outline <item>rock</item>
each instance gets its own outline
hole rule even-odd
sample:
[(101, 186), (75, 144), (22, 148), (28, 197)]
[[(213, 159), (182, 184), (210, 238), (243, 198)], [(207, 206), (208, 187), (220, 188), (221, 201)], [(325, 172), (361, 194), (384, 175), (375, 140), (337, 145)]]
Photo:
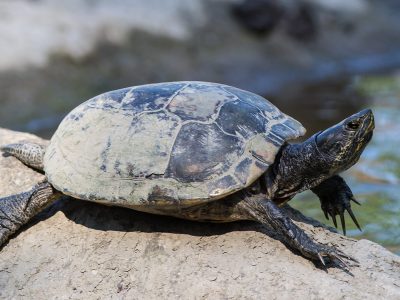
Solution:
[[(0, 250), (0, 299), (156, 299), (173, 298), (194, 299), (213, 298), (286, 299), (295, 297), (302, 299), (400, 299), (400, 258), (382, 247), (367, 240), (358, 241), (341, 235), (289, 207), (285, 208), (298, 225), (304, 229), (315, 239), (323, 243), (330, 243), (359, 260), (360, 266), (351, 268), (352, 275), (336, 268), (325, 269), (293, 252), (281, 243), (274, 232), (251, 222), (220, 224), (198, 223), (140, 213), (128, 209), (104, 206), (65, 197), (30, 222)], [(4, 195), (25, 190), (44, 177), (34, 172), (12, 157), (0, 156), (1, 185), (0, 194)], [(24, 140), (45, 141), (29, 134), (0, 129), (0, 144)]]
[[(92, 1), (72, 0), (62, 4), (49, 0), (32, 1), (28, 0), (18, 2), (8, 0), (0, 2), (0, 12), (2, 17), (0, 21), (0, 37), (7, 42), (0, 44), (0, 70), (7, 70), (29, 66), (45, 66), (54, 53), (62, 54), (80, 59), (95, 49), (97, 43), (107, 41), (116, 44), (123, 44), (128, 37), (130, 31), (134, 29), (169, 37), (173, 39), (183, 39), (188, 37), (190, 29), (184, 15), (189, 15), (192, 26), (202, 23), (204, 18), (200, 1), (171, 0), (167, 2), (162, 0), (152, 0), (134, 3), (130, 0), (121, 0), (112, 3), (102, 0), (94, 2)], [(24, 39), (18, 38), (21, 33), (29, 30), (29, 34), (24, 35)], [(28, 52), (26, 47), (35, 43), (35, 47), (30, 47)]]
[(284, 26), (288, 35), (300, 41), (307, 41), (313, 39), (316, 35), (317, 27), (318, 27), (313, 6), (307, 4), (300, 1), (299, 3), (291, 3), (291, 5), (283, 5), (282, 1), (266, 0), (245, 0), (235, 5), (234, 5), (232, 10), (234, 15), (240, 24), (245, 28), (261, 37), (268, 35), (281, 23), (284, 23)]
[(232, 10), (233, 14), (242, 25), (250, 31), (256, 34), (265, 35), (270, 34), (276, 27), (281, 20), (284, 11), (282, 5), (278, 1), (264, 0), (245, 0), (233, 5)]

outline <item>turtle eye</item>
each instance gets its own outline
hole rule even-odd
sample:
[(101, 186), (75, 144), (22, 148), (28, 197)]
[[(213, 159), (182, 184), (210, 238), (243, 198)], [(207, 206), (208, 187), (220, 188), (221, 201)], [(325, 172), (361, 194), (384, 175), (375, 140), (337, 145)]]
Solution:
[(351, 121), (348, 123), (347, 123), (346, 127), (350, 130), (355, 130), (359, 129), (360, 125), (361, 124), (357, 121), (353, 121), (355, 120)]

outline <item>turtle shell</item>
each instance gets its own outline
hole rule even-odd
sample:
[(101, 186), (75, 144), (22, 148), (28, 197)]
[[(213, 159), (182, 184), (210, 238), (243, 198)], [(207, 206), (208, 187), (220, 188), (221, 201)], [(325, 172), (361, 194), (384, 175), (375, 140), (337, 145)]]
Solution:
[(299, 122), (284, 114), (265, 99), (255, 94), (226, 85), (202, 82), (171, 82), (130, 87), (102, 94), (83, 103), (68, 114), (61, 123), (52, 138), (44, 158), (44, 169), (50, 183), (63, 193), (82, 199), (131, 207), (151, 205), (192, 205), (220, 198), (251, 185), (274, 161), (275, 156), (285, 141), (304, 135), (305, 130)]

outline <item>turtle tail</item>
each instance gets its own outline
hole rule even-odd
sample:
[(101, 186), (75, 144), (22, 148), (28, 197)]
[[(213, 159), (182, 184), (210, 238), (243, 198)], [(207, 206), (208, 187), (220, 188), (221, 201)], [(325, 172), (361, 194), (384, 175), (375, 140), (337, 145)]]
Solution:
[(43, 159), (45, 151), (45, 147), (41, 145), (27, 142), (25, 143), (17, 143), (0, 146), (0, 150), (5, 153), (12, 155), (19, 159), (22, 162), (28, 166), (38, 170), (43, 171)]

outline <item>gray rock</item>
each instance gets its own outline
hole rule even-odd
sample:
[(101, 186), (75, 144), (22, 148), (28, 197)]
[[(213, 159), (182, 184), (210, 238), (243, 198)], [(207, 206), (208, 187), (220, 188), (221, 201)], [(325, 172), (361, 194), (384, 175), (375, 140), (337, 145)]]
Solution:
[[(287, 206), (287, 210), (298, 225), (319, 242), (330, 243), (359, 260), (360, 266), (351, 268), (352, 275), (335, 268), (323, 269), (287, 248), (271, 230), (250, 222), (223, 224), (196, 223), (165, 217), (149, 215), (121, 208), (103, 206), (65, 197), (29, 223), (0, 250), (0, 299), (175, 299), (225, 299), (229, 298), (262, 299), (287, 299), (295, 297), (301, 299), (400, 299), (400, 258), (379, 245), (367, 240), (358, 241), (341, 235)], [(1, 195), (25, 190), (44, 177), (29, 169), (12, 157), (0, 157)], [(0, 129), (0, 144), (25, 140), (45, 141), (29, 134)]]

